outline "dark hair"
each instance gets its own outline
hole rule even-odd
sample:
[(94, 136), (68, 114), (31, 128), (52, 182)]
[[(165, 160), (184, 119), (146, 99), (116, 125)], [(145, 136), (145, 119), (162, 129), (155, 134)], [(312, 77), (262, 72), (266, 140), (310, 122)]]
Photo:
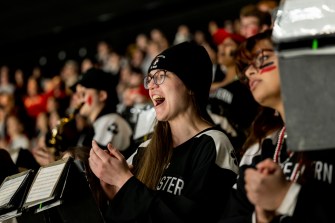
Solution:
[[(258, 114), (255, 118), (251, 126), (249, 135), (246, 140), (242, 148), (241, 152), (244, 153), (246, 149), (250, 147), (252, 144), (257, 143), (261, 144), (263, 139), (268, 135), (278, 130), (284, 126), (284, 123), (282, 119), (279, 115), (275, 115), (275, 110), (271, 108), (261, 106)], [(249, 38), (243, 43), (240, 46), (237, 54), (237, 58), (236, 63), (240, 74), (243, 69), (247, 66), (252, 58), (252, 53), (257, 43), (263, 40), (268, 40), (272, 42), (271, 38), (272, 36), (272, 28), (263, 32), (257, 34)]]
[(272, 24), (272, 16), (270, 12), (264, 12), (258, 9), (257, 6), (257, 5), (250, 4), (245, 6), (240, 10), (240, 17), (256, 17), (258, 20), (258, 25), (261, 26), (266, 25), (270, 27)]
[(105, 105), (100, 114), (111, 113), (115, 113), (117, 110), (117, 106), (119, 103), (119, 99), (116, 93), (114, 88), (112, 93), (107, 92), (107, 98), (105, 102)]
[(137, 75), (142, 75), (143, 77), (144, 74), (141, 68), (133, 66), (132, 64), (130, 67), (130, 68), (133, 73)]
[[(239, 74), (248, 66), (250, 61), (252, 60), (252, 52), (254, 48), (259, 41), (267, 39), (268, 40), (272, 43), (272, 38), (271, 40), (272, 34), (272, 29), (268, 29), (263, 32), (261, 32), (251, 37), (250, 37), (239, 46), (236, 57), (236, 63), (238, 71), (236, 72)], [(244, 79), (240, 81), (244, 82)]]
[(271, 108), (265, 107), (260, 107), (260, 110), (258, 114), (252, 123), (249, 134), (245, 142), (242, 147), (241, 154), (241, 155), (252, 145), (256, 143), (258, 143), (261, 145), (263, 139), (268, 135), (280, 129), (284, 126), (284, 123), (280, 115), (275, 115), (275, 110)]

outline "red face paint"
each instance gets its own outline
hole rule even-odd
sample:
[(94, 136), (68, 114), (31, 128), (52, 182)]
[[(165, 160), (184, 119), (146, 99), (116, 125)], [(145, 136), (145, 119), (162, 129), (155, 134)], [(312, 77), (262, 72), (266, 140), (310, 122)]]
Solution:
[(251, 35), (253, 35), (258, 34), (260, 30), (259, 31), (259, 27), (255, 27), (251, 28), (251, 32), (250, 30)]
[(265, 68), (261, 69), (260, 70), (260, 74), (263, 74), (264, 72), (268, 72), (273, 70), (277, 68), (277, 66), (272, 63), (271, 62), (271, 66), (270, 64), (267, 66), (262, 66)]
[(88, 96), (87, 101), (86, 99), (86, 103), (90, 106), (92, 105), (92, 96)]

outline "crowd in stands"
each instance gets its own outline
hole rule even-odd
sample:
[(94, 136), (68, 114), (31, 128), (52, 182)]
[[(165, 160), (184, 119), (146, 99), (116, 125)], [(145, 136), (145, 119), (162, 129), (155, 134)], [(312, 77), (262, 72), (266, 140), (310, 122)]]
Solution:
[[(235, 115), (235, 111), (240, 105), (245, 106), (254, 102), (243, 102), (238, 105), (234, 102), (225, 102), (225, 99), (219, 97), (223, 95), (222, 89), (236, 79), (235, 67), (228, 64), (234, 64), (234, 53), (239, 43), (254, 33), (261, 31), (271, 26), (271, 16), (265, 12), (275, 9), (274, 1), (263, 1), (256, 5), (249, 5), (241, 9), (240, 19), (225, 22), (225, 27), (219, 27), (214, 20), (208, 24), (208, 33), (198, 30), (193, 33), (187, 25), (180, 24), (173, 40), (169, 41), (164, 33), (158, 28), (152, 29), (149, 34), (139, 33), (134, 41), (127, 48), (127, 52), (123, 55), (113, 50), (113, 46), (106, 41), (97, 42), (96, 53), (93, 57), (87, 57), (80, 61), (68, 59), (60, 69), (60, 73), (52, 77), (42, 73), (42, 68), (38, 66), (34, 67), (30, 74), (20, 69), (12, 70), (7, 65), (2, 65), (0, 72), (0, 139), (1, 147), (10, 152), (14, 162), (18, 161), (16, 151), (23, 149), (32, 152), (39, 161), (39, 159), (34, 151), (39, 147), (44, 147), (46, 134), (55, 128), (60, 119), (67, 116), (75, 110), (75, 90), (71, 89), (86, 71), (93, 67), (98, 68), (116, 77), (117, 84), (116, 88), (119, 101), (117, 107), (120, 114), (127, 119), (130, 125), (134, 128), (137, 114), (133, 107), (141, 109), (151, 104), (148, 92), (143, 86), (143, 79), (153, 58), (168, 47), (186, 41), (193, 41), (205, 47), (211, 57), (214, 67), (213, 84), (211, 88), (211, 94), (214, 99), (211, 103), (212, 111), (219, 116), (227, 117), (230, 113)], [(236, 131), (242, 134), (248, 126), (254, 114), (250, 110), (249, 114), (240, 114), (236, 117), (228, 118), (228, 122), (224, 124), (220, 121), (216, 122), (225, 127), (227, 132), (233, 132), (232, 136), (237, 136)], [(218, 106), (214, 98), (219, 98), (224, 105)], [(32, 164), (22, 164), (24, 168), (30, 168)], [(269, 2), (268, 7), (263, 6), (263, 2)], [(244, 123), (238, 123), (244, 115)], [(242, 142), (236, 142), (236, 145), (242, 146)], [(82, 117), (83, 123), (88, 121)], [(228, 44), (238, 44), (232, 47)], [(238, 139), (243, 140), (244, 136)], [(224, 107), (232, 106), (228, 109)]]
[[(0, 152), (7, 151), (11, 159), (5, 160), (11, 167), (6, 174), (1, 172), (1, 177), (29, 169), (37, 169), (65, 156), (79, 157), (90, 169), (89, 174), (98, 196), (97, 202), (102, 210), (109, 210), (106, 218), (116, 222), (123, 222), (132, 217), (138, 222), (161, 222), (176, 219), (181, 222), (186, 219), (198, 222), (268, 222), (310, 222), (298, 205), (294, 216), (292, 206), (284, 208), (281, 201), (300, 205), (297, 195), (300, 190), (305, 194), (314, 188), (314, 183), (305, 185), (296, 179), (304, 174), (301, 165), (306, 165), (307, 170), (315, 168), (308, 162), (301, 164), (299, 155), (291, 153), (285, 143), (285, 113), (280, 93), (279, 66), (271, 38), (273, 23), (279, 2), (274, 0), (261, 0), (256, 4), (248, 4), (241, 8), (238, 19), (224, 21), (222, 26), (215, 20), (208, 22), (208, 32), (193, 31), (185, 24), (179, 25), (172, 41), (158, 28), (152, 29), (149, 34), (139, 33), (133, 43), (129, 43), (125, 55), (115, 51), (110, 43), (104, 40), (97, 43), (95, 57), (86, 57), (82, 61), (68, 60), (60, 70), (60, 74), (46, 78), (40, 67), (35, 67), (30, 74), (24, 74), (20, 68), (14, 71), (4, 64), (0, 70)], [(158, 105), (171, 97), (181, 99), (174, 104), (185, 119), (174, 119), (173, 115), (165, 118), (164, 111), (157, 110), (157, 125), (150, 140), (133, 138), (139, 112)], [(156, 195), (156, 190), (164, 183), (176, 186), (161, 176), (169, 172), (170, 165), (174, 168), (181, 167), (181, 181), (192, 184), (192, 188), (185, 188), (188, 197), (180, 196), (175, 203), (174, 197)], [(188, 149), (188, 143), (203, 156), (202, 144), (206, 144), (206, 158), (189, 153), (178, 156), (172, 152), (174, 148)], [(204, 76), (191, 78), (185, 77), (183, 72), (192, 72), (198, 75), (197, 69), (201, 69), (208, 64), (204, 71), (212, 70), (212, 75), (209, 79)], [(250, 81), (254, 74), (264, 83), (262, 91), (253, 91)], [(192, 63), (198, 59), (187, 55), (188, 50), (202, 55), (202, 65)], [(328, 210), (317, 209), (318, 213), (311, 212), (311, 217), (325, 215), (326, 221), (330, 219)], [(323, 157), (303, 155), (303, 160), (324, 162)], [(162, 95), (148, 95), (153, 85), (160, 87)], [(270, 205), (271, 196), (271, 188), (280, 202)], [(179, 60), (160, 62), (171, 54)], [(132, 197), (141, 200), (143, 207), (138, 208)], [(204, 91), (209, 99), (206, 105), (201, 101)], [(130, 159), (135, 165), (134, 170), (125, 163)], [(183, 211), (173, 209), (170, 204), (178, 204)], [(294, 189), (294, 202), (285, 194), (291, 194)], [(333, 197), (332, 187), (324, 191)], [(317, 204), (323, 203), (318, 197), (312, 197)], [(263, 69), (273, 76), (260, 75)], [(187, 104), (187, 113), (178, 109)], [(213, 158), (225, 154), (228, 159)], [(269, 179), (275, 171), (276, 181)], [(216, 198), (220, 205), (210, 204)], [(191, 157), (184, 166), (185, 156)], [(130, 206), (120, 205), (125, 200)], [(188, 169), (189, 161), (194, 168)], [(193, 68), (184, 70), (185, 65)], [(285, 167), (285, 174), (279, 174)], [(291, 169), (298, 164), (299, 169)], [(114, 201), (107, 204), (108, 198)], [(188, 46), (185, 42), (195, 44)], [(208, 58), (211, 63), (205, 64)], [(313, 210), (312, 203), (308, 208)], [(198, 170), (198, 165), (204, 166)], [(217, 190), (219, 184), (222, 190)], [(201, 51), (204, 47), (206, 54)], [(265, 191), (266, 195), (258, 192)], [(109, 176), (111, 170), (114, 174)]]

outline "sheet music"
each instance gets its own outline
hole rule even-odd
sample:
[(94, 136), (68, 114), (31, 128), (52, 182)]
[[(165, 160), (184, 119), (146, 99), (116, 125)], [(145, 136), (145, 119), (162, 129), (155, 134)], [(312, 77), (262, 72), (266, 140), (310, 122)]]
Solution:
[(43, 168), (41, 169), (40, 170), (35, 181), (32, 186), (27, 197), (26, 203), (32, 202), (48, 198), (51, 196), (58, 180), (64, 168), (66, 163), (62, 163), (57, 165)]
[(154, 125), (154, 121), (156, 116), (154, 108), (152, 108), (150, 109), (141, 111), (138, 116), (138, 118), (133, 138), (135, 139), (139, 139), (139, 138), (148, 134), (152, 132), (153, 130)]
[(13, 211), (12, 211), (3, 215), (0, 216), (0, 222), (16, 217), (21, 215), (23, 213), (19, 213), (17, 212), (19, 211), (15, 210)]
[(22, 183), (26, 176), (26, 174), (19, 177), (13, 179), (7, 180), (3, 183), (0, 189), (0, 206), (2, 206), (8, 203), (18, 189), (19, 187)]
[(51, 208), (62, 204), (62, 202), (63, 201), (59, 200), (55, 202), (47, 205), (45, 205), (42, 207), (37, 209), (35, 213), (38, 213), (46, 210)]

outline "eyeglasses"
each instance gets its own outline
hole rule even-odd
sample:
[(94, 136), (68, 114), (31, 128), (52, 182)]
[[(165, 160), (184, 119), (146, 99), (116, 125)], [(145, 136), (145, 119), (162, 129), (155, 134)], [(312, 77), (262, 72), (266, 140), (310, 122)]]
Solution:
[(144, 77), (144, 85), (145, 89), (149, 89), (149, 84), (153, 78), (154, 83), (157, 85), (162, 85), (165, 80), (166, 75), (167, 77), (167, 70), (158, 70), (157, 72), (152, 75), (149, 74)]
[(271, 65), (275, 62), (271, 59), (274, 54), (274, 50), (270, 49), (262, 49), (252, 56), (251, 62), (244, 65), (242, 69), (240, 69), (241, 71), (238, 75), (239, 80), (243, 83), (248, 84), (249, 80), (246, 73), (251, 67), (257, 71), (258, 72), (262, 69)]

